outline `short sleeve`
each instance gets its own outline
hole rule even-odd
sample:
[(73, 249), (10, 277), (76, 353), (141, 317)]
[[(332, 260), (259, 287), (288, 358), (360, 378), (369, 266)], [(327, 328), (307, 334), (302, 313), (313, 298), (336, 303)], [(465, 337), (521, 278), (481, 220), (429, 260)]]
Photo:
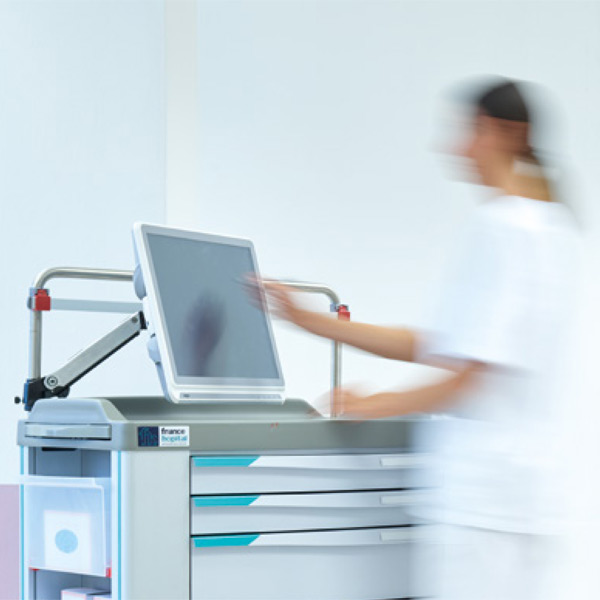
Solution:
[(536, 326), (531, 321), (534, 298), (537, 293), (534, 279), (530, 278), (531, 249), (520, 231), (504, 227), (490, 219), (478, 218), (471, 222), (464, 232), (460, 252), (440, 288), (436, 301), (437, 307), (432, 325), (432, 333), (425, 339), (423, 354), (430, 359), (448, 358), (472, 361), (513, 368), (527, 368), (531, 365), (530, 346), (528, 342), (528, 326)]

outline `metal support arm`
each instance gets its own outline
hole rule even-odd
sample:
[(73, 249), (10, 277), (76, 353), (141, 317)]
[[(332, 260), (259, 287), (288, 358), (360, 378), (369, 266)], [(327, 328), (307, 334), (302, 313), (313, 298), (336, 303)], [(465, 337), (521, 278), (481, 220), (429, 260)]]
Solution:
[[(55, 374), (43, 378), (41, 374), (42, 326), (42, 313), (50, 309), (50, 299), (44, 287), (49, 280), (58, 278), (69, 279), (132, 281), (133, 271), (109, 270), (82, 268), (59, 267), (46, 270), (39, 274), (33, 282), (32, 295), (28, 300), (28, 306), (31, 311), (30, 322), (29, 367), (28, 377), (24, 390), (25, 409), (29, 411), (38, 399), (59, 396), (65, 397), (70, 392), (68, 387), (139, 334), (139, 330), (146, 326), (141, 312), (134, 315), (112, 332), (80, 353), (66, 365)], [(37, 295), (41, 292), (43, 308), (36, 306)], [(136, 332), (130, 331), (131, 327), (140, 327)], [(110, 344), (116, 345), (111, 351)], [(100, 306), (99, 310), (103, 311), (106, 309)], [(133, 323), (134, 317), (138, 323)]]
[(69, 393), (71, 386), (139, 335), (146, 326), (143, 313), (139, 312), (131, 316), (116, 328), (78, 353), (62, 367), (48, 376), (28, 380), (25, 385), (24, 398), (25, 410), (31, 410), (36, 401), (43, 398), (57, 397), (66, 397)]

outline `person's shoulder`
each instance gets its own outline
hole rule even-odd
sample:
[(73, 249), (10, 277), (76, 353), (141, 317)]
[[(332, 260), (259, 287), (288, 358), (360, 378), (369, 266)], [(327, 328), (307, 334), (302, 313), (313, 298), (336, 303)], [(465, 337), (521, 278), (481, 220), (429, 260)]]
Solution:
[(483, 202), (476, 206), (469, 217), (467, 224), (468, 229), (475, 235), (480, 236), (487, 236), (499, 232), (515, 223), (518, 220), (513, 200), (508, 197), (497, 197)]
[(575, 220), (570, 210), (561, 203), (538, 200), (520, 196), (502, 196), (484, 203), (477, 208), (476, 220), (481, 226), (502, 229), (508, 229), (528, 232), (556, 230), (575, 231), (577, 227)]

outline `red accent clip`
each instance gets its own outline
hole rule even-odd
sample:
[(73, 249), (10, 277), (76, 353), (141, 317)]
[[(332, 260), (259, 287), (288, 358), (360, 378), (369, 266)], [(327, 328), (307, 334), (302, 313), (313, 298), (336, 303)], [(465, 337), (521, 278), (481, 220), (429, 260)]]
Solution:
[(47, 311), (51, 310), (51, 299), (46, 289), (38, 289), (35, 293), (33, 301), (33, 311)]
[(108, 578), (112, 578), (112, 571), (111, 567), (107, 567), (106, 570), (106, 577)]
[(344, 320), (349, 321), (351, 316), (351, 314), (347, 305), (340, 304), (337, 308), (338, 319), (340, 320)]

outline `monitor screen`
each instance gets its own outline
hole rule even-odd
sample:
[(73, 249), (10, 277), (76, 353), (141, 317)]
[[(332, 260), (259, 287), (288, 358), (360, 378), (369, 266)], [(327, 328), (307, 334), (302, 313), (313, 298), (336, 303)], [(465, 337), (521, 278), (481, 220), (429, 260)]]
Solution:
[(248, 291), (248, 277), (258, 277), (252, 245), (249, 241), (145, 225), (141, 225), (136, 240), (146, 288), (153, 307), (152, 314), (155, 322), (151, 324), (161, 345), (162, 340), (161, 362), (170, 361), (168, 367), (174, 384), (198, 386), (283, 387), (283, 382), (268, 315), (261, 307), (261, 294), (253, 298)]
[(170, 237), (156, 234), (148, 234), (148, 246), (155, 274), (157, 287), (177, 376), (181, 377), (271, 379), (278, 377), (278, 370), (265, 313), (252, 302), (244, 283), (247, 275), (256, 276), (250, 248)]

